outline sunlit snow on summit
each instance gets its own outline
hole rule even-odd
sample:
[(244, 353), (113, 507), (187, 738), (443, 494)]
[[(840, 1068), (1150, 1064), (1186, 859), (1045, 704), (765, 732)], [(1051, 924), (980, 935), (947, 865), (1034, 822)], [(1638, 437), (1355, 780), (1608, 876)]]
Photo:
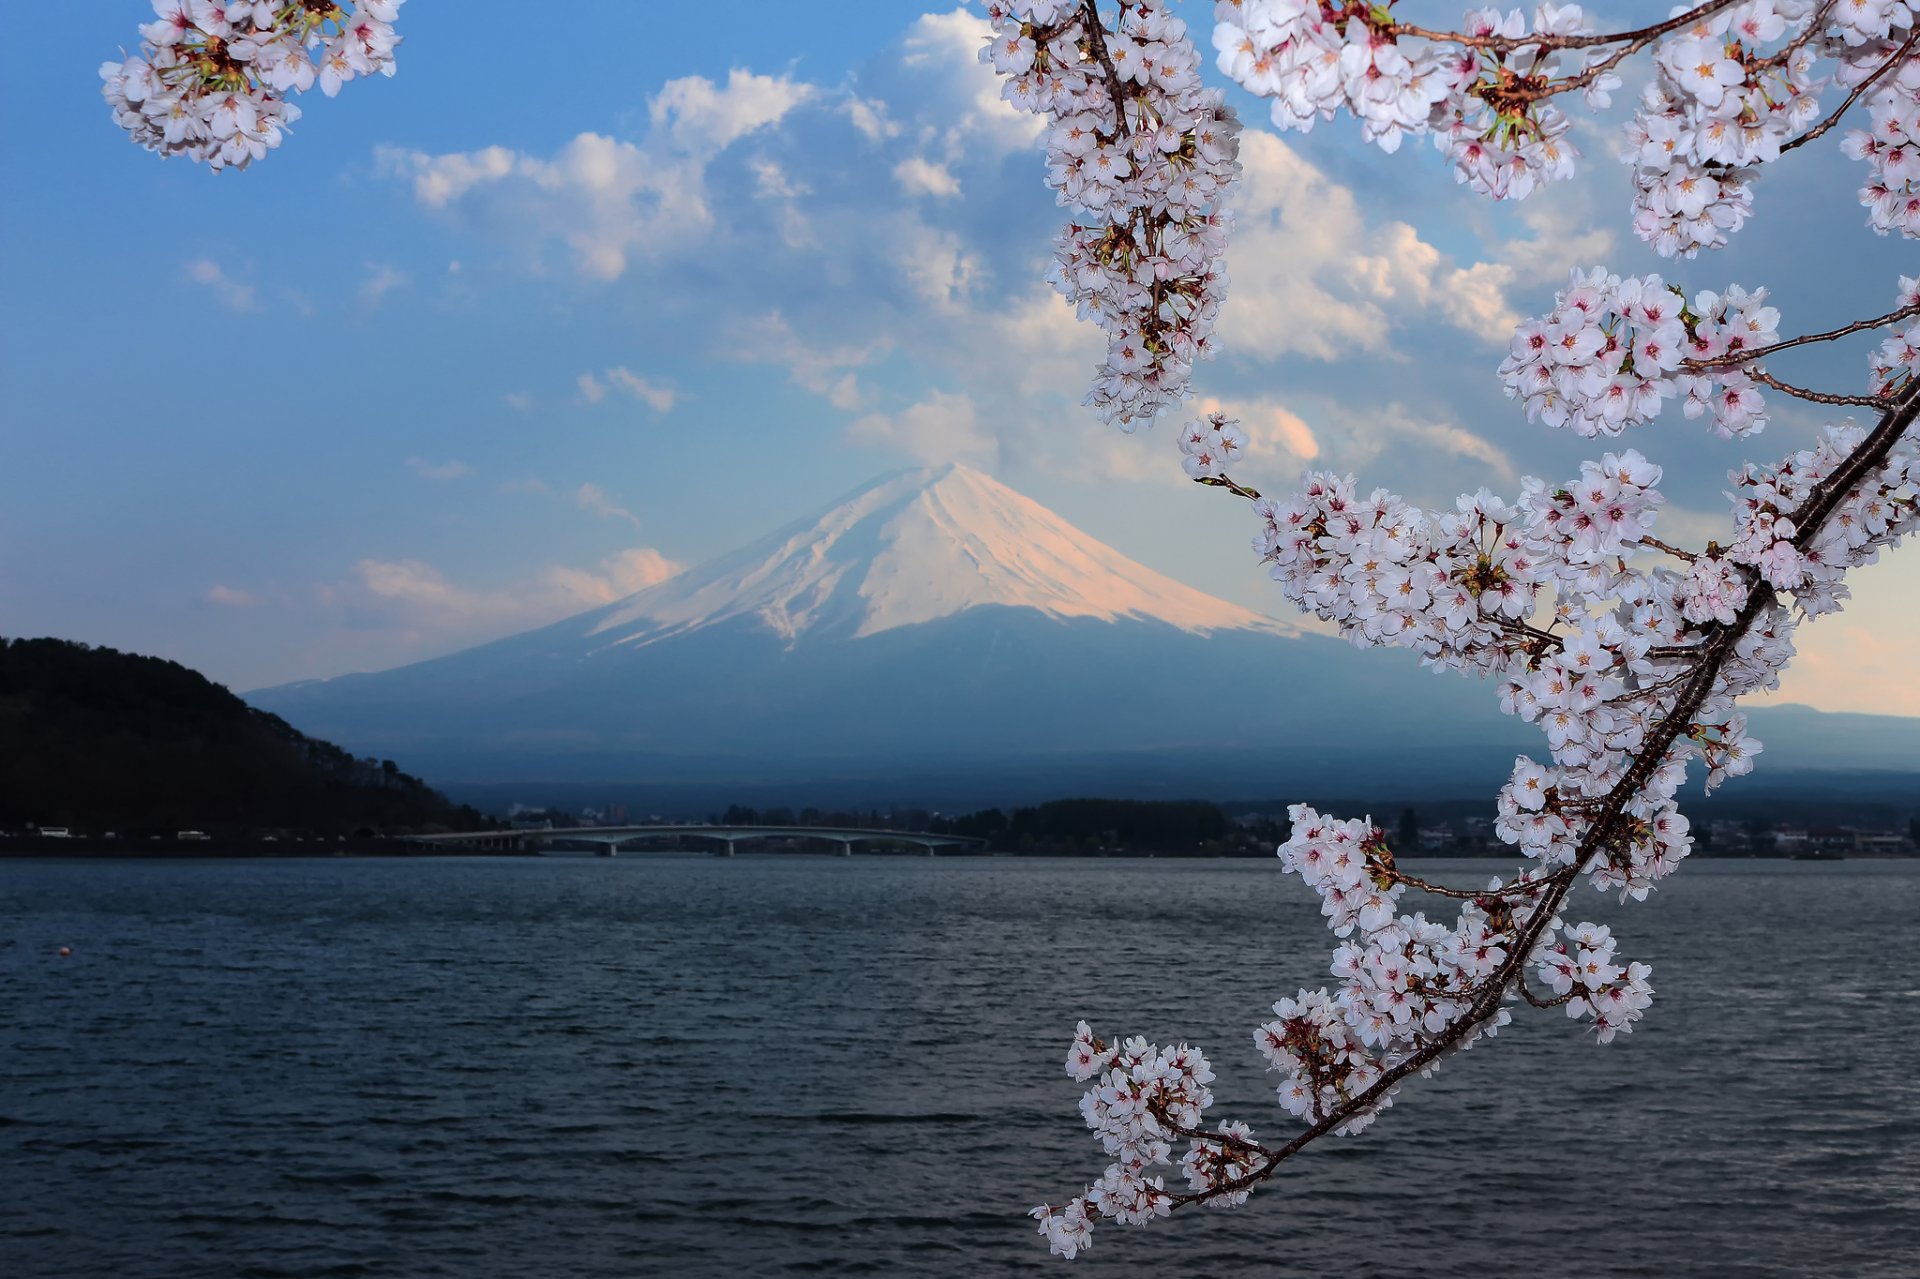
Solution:
[(614, 643), (642, 643), (735, 618), (752, 617), (790, 641), (811, 631), (861, 638), (991, 605), (1031, 609), (1056, 618), (1151, 619), (1197, 634), (1232, 629), (1294, 635), (1299, 628), (1198, 591), (1122, 555), (1033, 501), (980, 472), (958, 464), (884, 476), (819, 514), (597, 612), (590, 634)]

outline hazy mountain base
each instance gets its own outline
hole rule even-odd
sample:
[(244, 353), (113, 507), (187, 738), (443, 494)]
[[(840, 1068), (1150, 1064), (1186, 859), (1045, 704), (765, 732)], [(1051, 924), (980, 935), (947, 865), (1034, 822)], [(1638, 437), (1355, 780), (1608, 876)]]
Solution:
[[(1157, 798), (1370, 796), (1399, 803), (1491, 795), (1521, 752), (1545, 756), (1540, 731), (1500, 712), (1491, 685), (1421, 668), (1408, 652), (1360, 652), (1333, 638), (1227, 631), (1204, 636), (1150, 620), (1054, 619), (1027, 609), (990, 606), (860, 639), (785, 641), (745, 619), (571, 659), (579, 626), (568, 623), (396, 671), (265, 691), (253, 698), (312, 731), (368, 752), (405, 758), (457, 797), (493, 810), (516, 800), (696, 812), (733, 802), (966, 808), (1087, 794)], [(1755, 732), (1767, 743), (1757, 776), (1736, 783), (1731, 793), (1790, 790), (1892, 799), (1920, 769), (1920, 721), (1779, 707), (1754, 711)]]

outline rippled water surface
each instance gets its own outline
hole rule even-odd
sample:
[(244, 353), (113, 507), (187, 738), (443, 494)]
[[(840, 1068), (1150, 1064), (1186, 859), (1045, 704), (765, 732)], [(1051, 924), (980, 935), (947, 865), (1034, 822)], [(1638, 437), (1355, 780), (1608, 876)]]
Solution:
[[(1020, 1214), (1029, 1203), (1069, 1195), (1102, 1167), (1059, 1065), (1074, 1020), (1202, 1044), (1219, 1070), (1219, 1108), (1267, 1133), (1289, 1132), (1249, 1038), (1274, 998), (1322, 981), (1328, 940), (1306, 889), (1269, 862), (654, 857), (512, 860), (0, 863), (0, 1274), (8, 1276), (942, 1274), (1061, 1273)], [(1639, 1033), (1601, 1049), (1557, 1013), (1536, 1013), (1421, 1083), (1366, 1136), (1311, 1151), (1243, 1210), (1182, 1216), (1144, 1231), (1105, 1227), (1071, 1274), (1138, 1274), (1182, 1263), (1198, 1275), (1483, 1276), (1575, 1275), (1912, 1276), (1920, 1273), (1920, 863), (1692, 863), (1650, 903), (1624, 911), (1622, 953), (1653, 963), (1658, 1000)], [(1574, 917), (1622, 915), (1584, 889)], [(1456, 883), (1481, 879), (1491, 866), (1452, 863)]]

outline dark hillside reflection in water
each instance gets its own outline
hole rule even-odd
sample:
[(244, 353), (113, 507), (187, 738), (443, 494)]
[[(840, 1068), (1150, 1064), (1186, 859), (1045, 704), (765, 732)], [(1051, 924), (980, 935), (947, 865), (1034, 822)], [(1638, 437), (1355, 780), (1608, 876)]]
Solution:
[[(1623, 956), (1653, 963), (1657, 1001), (1639, 1032), (1601, 1049), (1557, 1013), (1534, 1014), (1421, 1083), (1365, 1137), (1322, 1147), (1242, 1210), (1180, 1217), (1143, 1231), (1101, 1227), (1092, 1252), (1063, 1270), (1020, 1215), (1034, 1201), (1067, 1197), (1104, 1165), (1074, 1110), (1078, 1091), (1059, 1068), (1074, 1022), (1201, 1044), (1220, 1073), (1218, 1114), (1289, 1133), (1249, 1037), (1275, 997), (1322, 984), (1330, 946), (1311, 893), (1271, 862), (626, 857), (618, 860), (0, 864), (0, 1274), (37, 1276), (299, 1276), (1141, 1273), (1181, 1264), (1196, 1274), (1912, 1276), (1920, 1272), (1920, 966), (1920, 863), (1691, 863), (1647, 905), (1624, 910), (1584, 889), (1571, 916), (1618, 920)], [(1462, 884), (1482, 881), (1492, 863), (1428, 863)]]

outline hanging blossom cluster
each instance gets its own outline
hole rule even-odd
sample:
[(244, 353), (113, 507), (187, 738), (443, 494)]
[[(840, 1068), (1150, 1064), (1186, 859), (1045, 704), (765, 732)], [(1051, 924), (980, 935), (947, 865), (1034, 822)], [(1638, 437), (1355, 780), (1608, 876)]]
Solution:
[(1870, 168), (1869, 179), (1859, 192), (1862, 203), (1868, 208), (1870, 225), (1882, 235), (1896, 231), (1909, 238), (1920, 237), (1920, 57), (1910, 54), (1868, 99), (1870, 128), (1848, 132), (1841, 149), (1852, 158), (1866, 161)]
[(1220, 93), (1201, 84), (1198, 55), (1183, 23), (1159, 0), (1130, 3), (1109, 27), (1084, 0), (996, 0), (987, 7), (994, 34), (981, 56), (1007, 78), (1001, 92), (1009, 102), (1047, 118), (1048, 182), (1072, 217), (1055, 243), (1055, 264), (1049, 276), (1056, 289), (1107, 334), (1109, 350), (1086, 400), (1102, 419), (1128, 427), (1187, 397), (1194, 362), (1212, 354), (1214, 322), (1228, 281), (1221, 260), (1231, 222), (1229, 199), (1238, 177), (1239, 121)]
[[(1870, 364), (1870, 388), (1875, 395), (1894, 395), (1912, 385), (1916, 369), (1920, 369), (1920, 319), (1890, 333), (1872, 358)], [(1910, 317), (1920, 315), (1920, 278), (1900, 277), (1899, 310)]]
[(1807, 617), (1839, 611), (1850, 594), (1842, 578), (1847, 569), (1876, 561), (1880, 547), (1895, 544), (1914, 528), (1916, 516), (1915, 484), (1920, 484), (1920, 444), (1903, 441), (1883, 470), (1862, 487), (1809, 539), (1795, 520), (1810, 491), (1840, 466), (1865, 435), (1864, 429), (1850, 423), (1828, 428), (1816, 448), (1801, 451), (1771, 467), (1747, 467), (1732, 474), (1734, 508), (1739, 524), (1736, 539), (1721, 554), (1725, 561), (1745, 568), (1791, 598)]
[(1457, 180), (1492, 198), (1524, 198), (1540, 183), (1572, 176), (1579, 153), (1566, 136), (1571, 122), (1540, 90), (1550, 83), (1581, 89), (1588, 106), (1605, 107), (1621, 81), (1608, 69), (1603, 48), (1557, 47), (1551, 42), (1594, 34), (1578, 5), (1543, 4), (1535, 10), (1532, 28), (1518, 11), (1471, 10), (1463, 21), (1460, 44), (1410, 33), (1393, 18), (1393, 5), (1341, 0), (1217, 0), (1214, 40), (1220, 70), (1256, 95), (1272, 99), (1271, 118), (1280, 129), (1305, 131), (1345, 109), (1359, 119), (1364, 139), (1394, 153), (1405, 136), (1430, 133), (1453, 167)]
[(1757, 433), (1767, 424), (1764, 397), (1754, 382), (1753, 356), (1779, 340), (1777, 310), (1766, 304), (1766, 291), (1730, 287), (1723, 293), (1701, 291), (1688, 303), (1684, 292), (1655, 276), (1625, 278), (1597, 269), (1573, 272), (1567, 287), (1556, 295), (1553, 312), (1520, 325), (1498, 373), (1508, 396), (1522, 400), (1529, 419), (1572, 430), (1583, 437), (1612, 436), (1655, 419), (1668, 399), (1680, 397), (1687, 417), (1709, 415), (1714, 431), (1725, 439)]
[[(1171, 1211), (1173, 1200), (1162, 1175), (1149, 1175), (1153, 1167), (1171, 1165), (1172, 1141), (1195, 1131), (1214, 1099), (1209, 1087), (1215, 1077), (1203, 1054), (1185, 1045), (1164, 1049), (1137, 1037), (1115, 1046), (1102, 1043), (1083, 1020), (1069, 1049), (1065, 1068), (1077, 1081), (1095, 1080), (1081, 1101), (1082, 1116), (1114, 1161), (1086, 1192), (1058, 1210), (1044, 1204), (1031, 1210), (1052, 1251), (1070, 1259), (1089, 1245), (1093, 1223), (1100, 1215), (1124, 1224), (1142, 1224)], [(1191, 1184), (1210, 1185), (1243, 1169), (1245, 1144), (1254, 1136), (1244, 1124), (1223, 1124), (1213, 1137), (1194, 1137), (1181, 1163)]]
[(1816, 73), (1817, 56), (1808, 39), (1815, 0), (1756, 0), (1705, 14), (1661, 43), (1654, 57), (1656, 73), (1627, 129), (1628, 161), (1634, 172), (1633, 224), (1637, 234), (1665, 257), (1691, 257), (1703, 248), (1720, 248), (1743, 226), (1752, 209), (1751, 179), (1757, 166), (1779, 159), (1784, 146), (1820, 116), (1820, 95), (1829, 78)]
[(1912, 12), (1905, 0), (1753, 0), (1733, 6), (1702, 5), (1692, 21), (1662, 40), (1654, 55), (1655, 74), (1627, 131), (1628, 161), (1634, 172), (1633, 224), (1637, 234), (1664, 256), (1691, 257), (1701, 249), (1722, 248), (1752, 213), (1752, 182), (1760, 167), (1831, 127), (1820, 123), (1822, 93), (1830, 85), (1871, 92), (1873, 130), (1852, 134), (1846, 149), (1875, 167), (1860, 197), (1876, 230), (1920, 234), (1920, 198), (1913, 195), (1908, 148), (1920, 84), (1920, 59), (1916, 61)]
[(1543, 183), (1572, 176), (1580, 156), (1567, 137), (1571, 121), (1556, 102), (1577, 92), (1587, 108), (1605, 109), (1622, 81), (1613, 68), (1651, 44), (1655, 74), (1626, 130), (1626, 160), (1633, 170), (1633, 226), (1661, 255), (1686, 257), (1724, 245), (1752, 213), (1751, 183), (1758, 169), (1817, 133), (1822, 94), (1831, 85), (1871, 88), (1872, 130), (1856, 133), (1849, 150), (1874, 165), (1861, 197), (1877, 230), (1920, 235), (1920, 197), (1913, 184), (1912, 128), (1920, 101), (1920, 57), (1916, 57), (1911, 6), (1904, 0), (1782, 0), (1712, 0), (1646, 29), (1599, 34), (1578, 6), (1543, 3), (1528, 18), (1516, 10), (1470, 9), (1454, 32), (1431, 30), (1398, 21), (1393, 0), (1217, 0), (1214, 40), (1221, 71), (1257, 95), (1271, 99), (1275, 126), (1305, 131), (1345, 110), (1360, 120), (1363, 137), (1391, 153), (1407, 135), (1429, 134), (1447, 156), (1457, 180), (1494, 199), (1523, 198)]
[[(1758, 169), (1827, 131), (1859, 101), (1872, 128), (1850, 132), (1844, 148), (1874, 167), (1861, 197), (1879, 231), (1920, 227), (1920, 46), (1907, 0), (1711, 0), (1644, 29), (1599, 33), (1579, 6), (1543, 3), (1532, 12), (1469, 9), (1457, 31), (1431, 30), (1398, 20), (1394, 4), (1351, 0), (1216, 0), (1213, 39), (1220, 71), (1270, 103), (1276, 126), (1303, 131), (1346, 110), (1359, 118), (1364, 138), (1394, 152), (1406, 136), (1427, 133), (1446, 154), (1457, 180), (1495, 198), (1523, 198), (1543, 182), (1572, 176), (1577, 158), (1563, 105), (1576, 93), (1590, 109), (1609, 107), (1625, 58), (1650, 49), (1653, 76), (1625, 132), (1636, 233), (1667, 257), (1723, 246), (1748, 218)], [(1057, 242), (1052, 283), (1108, 336), (1108, 351), (1087, 398), (1101, 417), (1129, 428), (1186, 397), (1194, 361), (1211, 352), (1213, 323), (1227, 282), (1221, 261), (1230, 226), (1228, 198), (1237, 176), (1238, 121), (1198, 76), (1199, 57), (1185, 25), (1156, 0), (1103, 9), (1096, 0), (989, 0), (994, 36), (981, 56), (1005, 76), (1004, 97), (1047, 118), (1048, 181), (1075, 216)], [(1744, 436), (1763, 425), (1762, 398), (1738, 356), (1664, 345), (1652, 362), (1621, 341), (1603, 341), (1597, 351), (1515, 352), (1513, 366), (1531, 413), (1591, 435), (1651, 419), (1663, 398), (1680, 397), (1690, 417), (1708, 413), (1720, 433)], [(1835, 85), (1850, 91), (1839, 110), (1821, 121), (1822, 96)], [(1653, 323), (1643, 336), (1657, 344), (1672, 331)]]
[(394, 75), (394, 51), (399, 42), (392, 25), (404, 0), (363, 0), (349, 7), (328, 0), (152, 0), (157, 19), (141, 27), (143, 44), (139, 54), (100, 66), (104, 95), (118, 124), (141, 146), (166, 156), (181, 155), (215, 169), (245, 167), (280, 145), (288, 128), (302, 113), (287, 97), (317, 86), (330, 98), (348, 81), (375, 73)]

